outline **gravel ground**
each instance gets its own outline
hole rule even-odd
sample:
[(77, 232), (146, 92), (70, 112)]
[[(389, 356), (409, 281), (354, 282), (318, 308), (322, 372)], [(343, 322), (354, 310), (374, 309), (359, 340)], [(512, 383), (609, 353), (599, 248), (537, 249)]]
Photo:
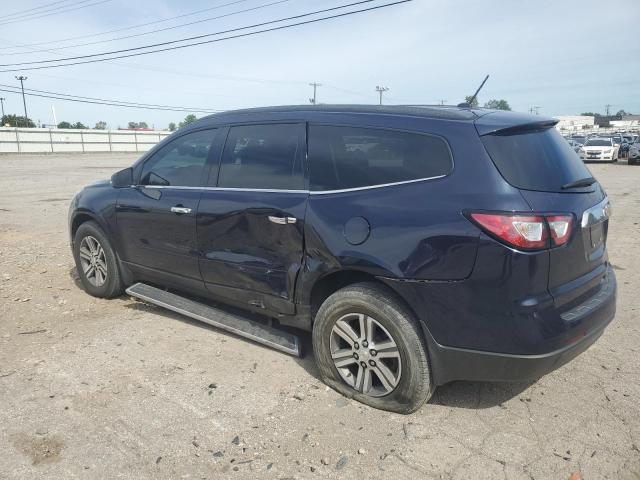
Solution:
[(125, 297), (109, 301), (91, 298), (78, 287), (67, 239), (67, 208), (72, 195), (83, 186), (133, 162), (135, 155), (102, 155), (0, 156), (0, 399), (0, 478), (324, 478), (567, 479), (576, 471), (585, 479), (639, 479), (640, 473), (640, 333), (638, 325), (640, 255), (637, 248), (640, 218), (640, 167), (629, 167), (624, 160), (616, 165), (594, 165), (590, 167), (609, 192), (615, 210), (609, 233), (609, 255), (617, 270), (619, 287), (618, 316), (595, 345), (568, 365), (530, 385), (457, 382), (440, 388), (430, 403), (413, 415), (403, 416), (374, 410), (344, 398), (320, 383), (311, 353), (299, 360)]

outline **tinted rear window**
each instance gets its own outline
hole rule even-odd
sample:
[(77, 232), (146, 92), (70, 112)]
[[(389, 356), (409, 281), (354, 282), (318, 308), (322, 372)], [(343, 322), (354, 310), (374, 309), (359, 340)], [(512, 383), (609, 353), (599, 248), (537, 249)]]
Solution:
[(316, 191), (337, 190), (380, 185), (446, 175), (451, 171), (453, 166), (451, 154), (445, 141), (439, 137), (403, 132), (368, 128), (310, 125), (309, 133), (310, 189)]
[(227, 138), (221, 163), (218, 183), (218, 187), (261, 189), (295, 190), (304, 188), (304, 181), (302, 163), (304, 126), (297, 124), (269, 124), (265, 125), (252, 125), (231, 127)]
[(553, 127), (546, 129), (492, 134), (481, 137), (484, 145), (491, 158), (503, 177), (512, 185), (520, 189), (557, 192), (562, 191), (562, 185), (592, 176), (573, 149)]

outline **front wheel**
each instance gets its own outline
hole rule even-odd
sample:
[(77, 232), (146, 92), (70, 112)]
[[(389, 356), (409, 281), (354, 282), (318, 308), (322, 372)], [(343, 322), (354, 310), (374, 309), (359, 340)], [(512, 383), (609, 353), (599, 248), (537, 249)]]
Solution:
[(375, 408), (401, 413), (410, 413), (418, 409), (433, 393), (428, 357), (422, 334), (418, 323), (395, 295), (377, 284), (361, 283), (339, 290), (326, 299), (318, 311), (313, 328), (313, 347), (322, 380), (340, 393)]
[(91, 221), (80, 225), (74, 237), (73, 249), (74, 257), (79, 277), (84, 288), (90, 295), (103, 298), (113, 298), (119, 296), (123, 293), (124, 287), (120, 274), (116, 255), (108, 239), (101, 228), (95, 222)]

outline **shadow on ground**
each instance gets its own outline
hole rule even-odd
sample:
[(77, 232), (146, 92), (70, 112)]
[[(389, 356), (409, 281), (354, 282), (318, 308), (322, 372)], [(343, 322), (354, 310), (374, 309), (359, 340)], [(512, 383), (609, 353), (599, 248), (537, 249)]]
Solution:
[[(446, 407), (470, 409), (484, 409), (498, 406), (519, 395), (535, 382), (504, 383), (494, 382), (469, 382), (457, 381), (438, 387), (429, 403)], [(310, 332), (286, 327), (279, 327), (299, 336), (303, 354), (302, 358), (294, 358), (297, 364), (305, 370), (308, 374), (316, 379), (320, 380), (319, 372), (314, 358)], [(195, 327), (213, 331), (221, 332), (220, 329), (182, 315), (151, 305), (135, 300), (124, 304), (125, 308), (131, 309), (142, 312), (151, 312), (183, 322)], [(215, 305), (224, 312), (242, 316), (247, 319), (263, 323), (265, 322), (265, 317), (225, 306)], [(252, 341), (228, 332), (222, 332), (226, 335), (248, 342)], [(262, 348), (270, 348), (265, 346), (255, 343)]]

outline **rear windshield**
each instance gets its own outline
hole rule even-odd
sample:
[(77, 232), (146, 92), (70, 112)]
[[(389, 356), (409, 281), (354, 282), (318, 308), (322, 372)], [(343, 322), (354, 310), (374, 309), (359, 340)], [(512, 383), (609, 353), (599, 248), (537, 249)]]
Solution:
[(503, 177), (513, 186), (520, 189), (555, 192), (561, 192), (563, 185), (592, 176), (574, 150), (563, 138), (553, 126), (546, 129), (542, 129), (491, 134), (481, 137), (484, 145), (491, 158)]

